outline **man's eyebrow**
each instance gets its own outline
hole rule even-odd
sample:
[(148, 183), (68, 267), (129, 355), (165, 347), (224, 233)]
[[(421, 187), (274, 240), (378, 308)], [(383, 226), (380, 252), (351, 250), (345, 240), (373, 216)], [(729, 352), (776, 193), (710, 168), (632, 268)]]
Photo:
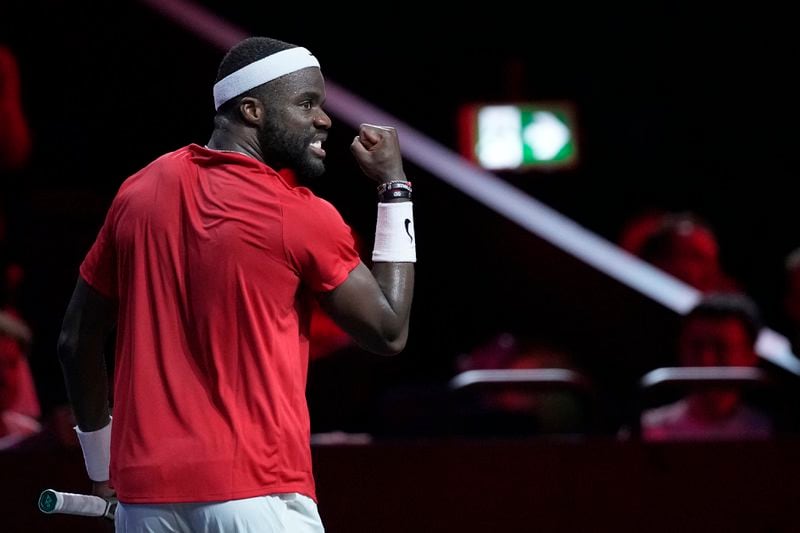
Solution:
[(319, 91), (311, 90), (307, 90), (309, 91), (304, 91), (297, 94), (296, 99), (315, 99), (317, 100), (322, 99), (322, 95)]

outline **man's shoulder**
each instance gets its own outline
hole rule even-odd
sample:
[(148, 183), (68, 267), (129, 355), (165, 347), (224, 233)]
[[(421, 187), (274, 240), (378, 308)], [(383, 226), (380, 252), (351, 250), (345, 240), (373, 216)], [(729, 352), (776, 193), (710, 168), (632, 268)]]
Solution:
[(351, 233), (351, 228), (337, 208), (329, 201), (315, 194), (311, 190), (301, 187), (294, 187), (282, 196), (281, 203), (281, 211), (283, 221), (287, 234), (296, 235), (342, 235)]
[(123, 181), (118, 190), (117, 196), (123, 195), (138, 183), (145, 182), (150, 178), (156, 176), (167, 175), (178, 169), (191, 164), (190, 151), (190, 144), (175, 150), (164, 153), (154, 159), (134, 173), (130, 175)]
[(171, 167), (178, 165), (183, 165), (191, 162), (191, 151), (192, 145), (187, 145), (172, 151), (166, 152), (158, 156), (140, 170), (137, 174), (156, 168)]
[(323, 213), (339, 215), (338, 209), (329, 201), (315, 194), (311, 189), (301, 186), (287, 187), (283, 195), (284, 199), (284, 207), (293, 208), (302, 213), (308, 214)]

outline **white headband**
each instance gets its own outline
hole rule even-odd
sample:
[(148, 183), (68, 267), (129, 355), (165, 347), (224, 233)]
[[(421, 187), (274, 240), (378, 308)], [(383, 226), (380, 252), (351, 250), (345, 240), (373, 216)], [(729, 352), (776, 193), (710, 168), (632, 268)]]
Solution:
[(319, 67), (319, 61), (304, 47), (294, 47), (273, 54), (249, 64), (230, 74), (215, 84), (213, 88), (215, 110), (227, 101), (249, 90), (287, 74), (309, 67)]

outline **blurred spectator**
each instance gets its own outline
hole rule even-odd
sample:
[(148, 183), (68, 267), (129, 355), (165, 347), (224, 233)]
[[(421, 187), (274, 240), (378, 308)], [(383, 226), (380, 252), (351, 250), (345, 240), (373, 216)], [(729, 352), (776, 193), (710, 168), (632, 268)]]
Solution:
[(4, 261), (4, 216), (0, 210), (0, 341), (7, 350), (12, 346), (22, 354), (22, 359), (13, 366), (17, 375), (13, 381), (18, 389), (12, 407), (13, 411), (35, 418), (40, 417), (41, 411), (30, 366), (26, 354), (32, 342), (32, 336), (30, 328), (21, 315), (18, 305), (19, 293), (24, 276), (24, 272), (19, 264)]
[[(20, 311), (19, 300), (25, 273), (21, 265), (10, 258), (7, 242), (9, 227), (2, 205), (5, 198), (6, 175), (23, 169), (29, 160), (31, 149), (31, 135), (22, 105), (20, 77), (17, 59), (10, 48), (0, 43), (0, 351), (4, 352), (5, 364), (13, 369), (14, 376), (6, 375), (7, 383), (13, 383), (14, 392), (11, 396), (11, 404), (4, 406), (9, 412), (23, 415), (36, 419), (42, 414), (26, 353), (31, 341), (31, 332)], [(14, 356), (9, 355), (13, 350)]]
[[(20, 380), (20, 366), (23, 362), (25, 357), (19, 340), (6, 333), (0, 333), (0, 449), (7, 448), (23, 438), (37, 432), (41, 429), (38, 421), (34, 418), (15, 409), (21, 390), (24, 385)], [(6, 316), (0, 324), (5, 324), (4, 331), (12, 331), (8, 326), (10, 322), (13, 329), (23, 327), (19, 324), (13, 324), (13, 320)]]
[(21, 354), (20, 360), (15, 363), (14, 368), (15, 376), (13, 380), (16, 390), (13, 401), (10, 408), (14, 411), (36, 419), (41, 416), (41, 409), (28, 359), (26, 354), (31, 341), (31, 333), (29, 327), (16, 314), (0, 310), (0, 350), (12, 350)]
[(702, 292), (739, 291), (739, 284), (725, 273), (721, 265), (718, 240), (710, 225), (695, 214), (689, 212), (667, 213), (652, 211), (636, 217), (625, 227), (619, 239), (619, 244), (630, 252)]
[[(546, 387), (509, 383), (510, 384), (480, 386), (474, 395), (468, 397), (468, 403), (463, 411), (464, 429), (468, 434), (491, 435), (535, 435), (583, 432), (586, 428), (588, 417), (584, 400), (573, 390), (560, 388), (556, 385)], [(472, 370), (565, 369), (580, 372), (571, 356), (561, 349), (507, 332), (503, 332), (457, 359), (457, 371), (464, 372)]]
[(14, 439), (14, 442), (9, 444), (8, 449), (31, 451), (51, 451), (61, 449), (78, 449), (80, 445), (74, 428), (77, 424), (71, 406), (67, 404), (61, 404), (50, 409), (41, 422), (40, 430), (36, 432), (19, 439)]
[[(746, 401), (740, 387), (704, 386), (694, 390), (676, 402), (643, 411), (641, 418), (642, 438), (653, 441), (673, 440), (758, 439), (769, 438), (774, 432), (772, 418)], [(678, 337), (678, 358), (681, 365), (689, 367), (718, 366), (752, 367), (758, 365), (755, 343), (761, 327), (760, 313), (755, 303), (746, 295), (739, 293), (715, 293), (706, 295), (683, 319)]]
[(619, 246), (630, 253), (639, 256), (642, 248), (647, 239), (658, 229), (667, 212), (661, 209), (651, 208), (642, 211), (634, 215), (625, 222), (617, 240)]
[(501, 332), (486, 342), (475, 347), (469, 352), (462, 354), (457, 358), (456, 363), (457, 371), (462, 372), (473, 370), (496, 369), (505, 367), (508, 362), (512, 360), (521, 348), (520, 341), (516, 336), (509, 332)]
[(0, 175), (23, 168), (28, 160), (31, 150), (31, 137), (27, 121), (22, 106), (19, 70), (16, 58), (10, 48), (0, 44)]
[(6, 260), (5, 231), (6, 226), (4, 214), (0, 205), (0, 344), (0, 350), (7, 350), (14, 349), (22, 354), (21, 359), (14, 364), (14, 371), (17, 375), (12, 379), (17, 390), (14, 396), (13, 404), (9, 407), (15, 412), (34, 418), (38, 418), (41, 412), (32, 374), (28, 359), (25, 355), (32, 342), (32, 336), (30, 328), (21, 315), (18, 305), (19, 293), (24, 277), (24, 271), (17, 263)]

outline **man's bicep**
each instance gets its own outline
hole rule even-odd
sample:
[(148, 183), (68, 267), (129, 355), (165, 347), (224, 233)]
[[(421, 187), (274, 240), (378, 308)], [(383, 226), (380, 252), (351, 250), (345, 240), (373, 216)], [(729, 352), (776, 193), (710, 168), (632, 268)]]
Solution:
[(325, 311), (333, 318), (335, 322), (358, 341), (362, 334), (372, 331), (379, 330), (383, 314), (388, 309), (388, 304), (375, 278), (363, 262), (360, 263), (351, 271), (346, 280), (334, 289), (320, 296), (320, 303)]

